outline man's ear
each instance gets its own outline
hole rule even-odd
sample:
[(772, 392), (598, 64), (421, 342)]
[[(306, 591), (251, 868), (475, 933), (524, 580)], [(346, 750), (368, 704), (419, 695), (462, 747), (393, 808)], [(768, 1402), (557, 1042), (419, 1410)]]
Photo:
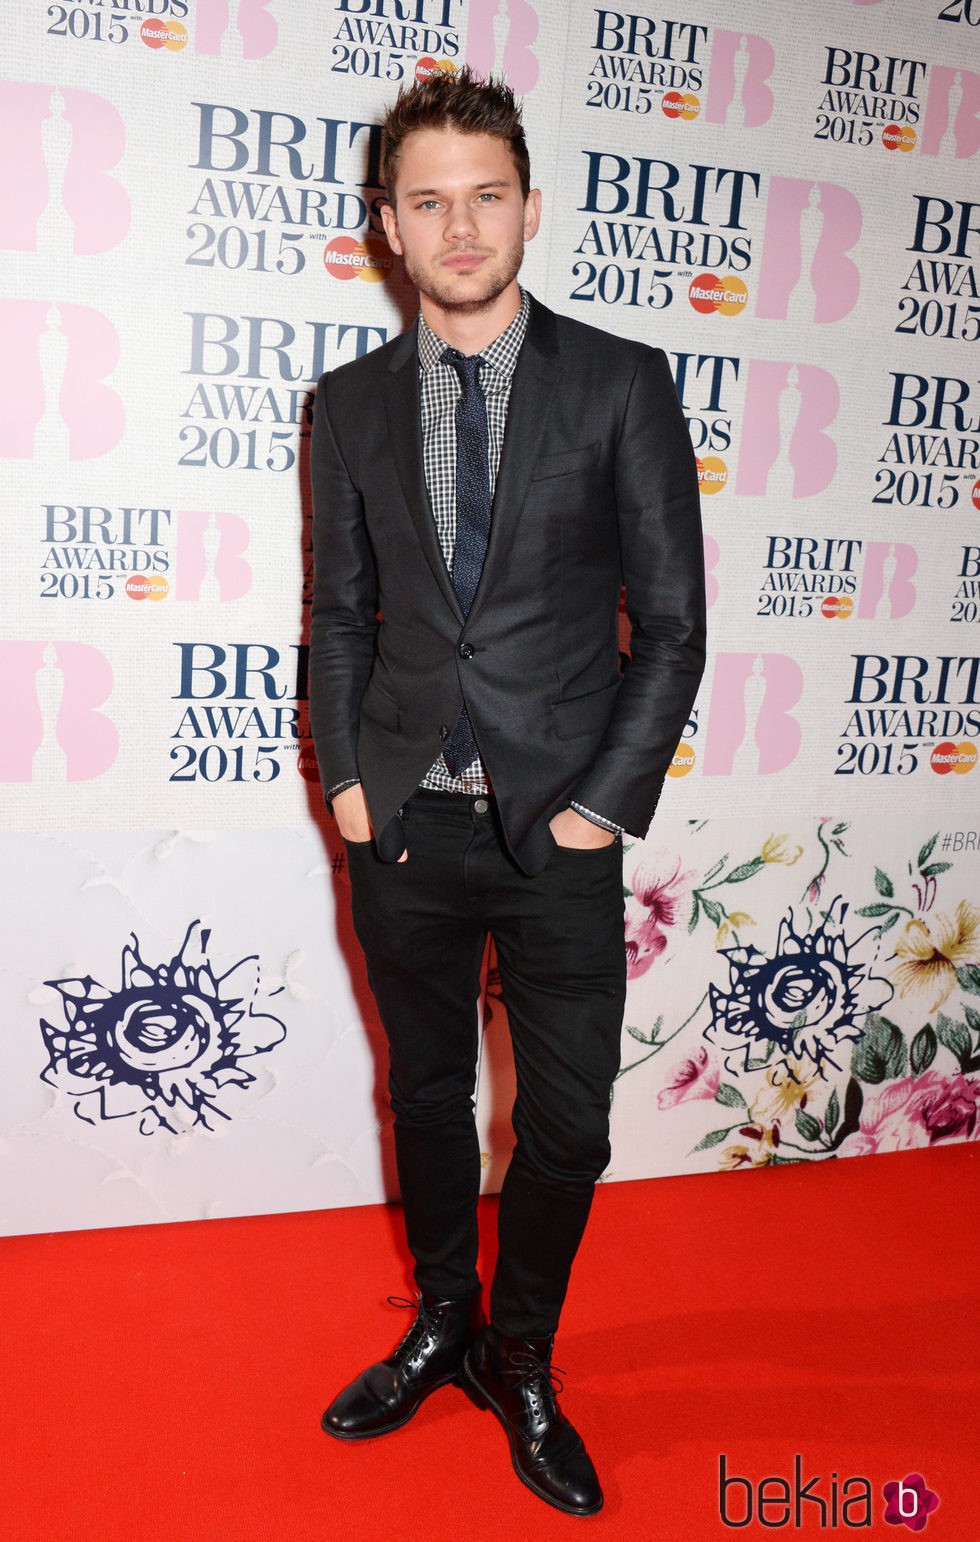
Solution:
[(389, 245), (395, 254), (401, 256), (403, 255), (403, 247), (398, 233), (397, 218), (394, 207), (387, 202), (381, 205), (380, 213), (384, 229)]
[(533, 239), (539, 227), (541, 211), (541, 193), (539, 189), (532, 189), (526, 198), (524, 208), (523, 235), (525, 242)]

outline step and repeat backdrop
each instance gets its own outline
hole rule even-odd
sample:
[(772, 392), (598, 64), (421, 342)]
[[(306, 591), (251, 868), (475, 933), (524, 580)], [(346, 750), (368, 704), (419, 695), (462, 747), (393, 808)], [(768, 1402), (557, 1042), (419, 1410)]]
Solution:
[[(600, 8), (577, 0), (31, 0), (7, 24), (0, 96), (0, 469), (4, 622), (0, 653), (0, 785), (4, 904), (0, 1061), (0, 1228), (20, 1232), (378, 1202), (394, 1191), (381, 1036), (351, 937), (344, 853), (324, 812), (306, 718), (310, 393), (320, 373), (376, 347), (410, 324), (416, 303), (380, 233), (379, 118), (399, 85), (461, 63), (502, 71), (521, 95), (545, 220), (524, 267), (527, 286), (554, 309), (667, 350), (701, 470), (711, 626), (710, 664), (649, 838), (627, 844), (625, 922), (631, 981), (609, 1179), (808, 1161), (977, 1137), (980, 1057), (980, 0), (815, 0), (803, 10), (750, 0)], [(493, 955), (489, 955), (479, 1101), (489, 1189), (507, 1160), (512, 1077)]]

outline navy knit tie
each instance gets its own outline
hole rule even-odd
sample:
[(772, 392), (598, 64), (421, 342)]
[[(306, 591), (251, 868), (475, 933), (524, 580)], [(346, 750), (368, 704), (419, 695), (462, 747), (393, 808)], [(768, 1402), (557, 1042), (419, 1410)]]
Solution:
[[(440, 359), (456, 370), (461, 384), (461, 395), (455, 410), (456, 440), (456, 530), (451, 578), (463, 615), (468, 616), (481, 574), (489, 537), (491, 502), (489, 462), (489, 439), (485, 399), (479, 380), (479, 371), (485, 360), (480, 356), (464, 356), (457, 349), (447, 348)], [(442, 752), (451, 775), (458, 776), (476, 757), (477, 747), (465, 705)]]

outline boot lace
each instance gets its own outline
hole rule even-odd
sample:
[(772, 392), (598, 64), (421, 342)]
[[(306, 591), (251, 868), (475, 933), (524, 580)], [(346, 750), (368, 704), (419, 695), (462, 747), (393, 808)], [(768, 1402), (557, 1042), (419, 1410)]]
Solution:
[(529, 1426), (553, 1419), (557, 1413), (556, 1398), (564, 1389), (564, 1383), (561, 1378), (568, 1373), (530, 1352), (519, 1351), (509, 1354), (508, 1363), (513, 1374), (515, 1390), (522, 1391), (525, 1407), (524, 1416)]
[(396, 1308), (413, 1310), (416, 1314), (415, 1321), (397, 1347), (395, 1353), (400, 1361), (412, 1361), (417, 1357), (437, 1331), (437, 1320), (432, 1309), (427, 1308), (420, 1292), (413, 1300), (394, 1296), (387, 1297), (388, 1304)]

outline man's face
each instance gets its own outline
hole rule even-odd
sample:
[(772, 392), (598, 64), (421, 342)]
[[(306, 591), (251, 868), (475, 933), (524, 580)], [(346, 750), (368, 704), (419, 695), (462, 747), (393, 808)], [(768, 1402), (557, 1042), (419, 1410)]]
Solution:
[(463, 134), (453, 130), (423, 129), (408, 134), (402, 146), (395, 189), (397, 209), (385, 205), (381, 212), (391, 249), (403, 257), (408, 275), (424, 296), (446, 311), (462, 315), (485, 311), (514, 282), (523, 258), (524, 244), (537, 232), (541, 195), (535, 189), (523, 200), (519, 177), (506, 143), (487, 134)]

